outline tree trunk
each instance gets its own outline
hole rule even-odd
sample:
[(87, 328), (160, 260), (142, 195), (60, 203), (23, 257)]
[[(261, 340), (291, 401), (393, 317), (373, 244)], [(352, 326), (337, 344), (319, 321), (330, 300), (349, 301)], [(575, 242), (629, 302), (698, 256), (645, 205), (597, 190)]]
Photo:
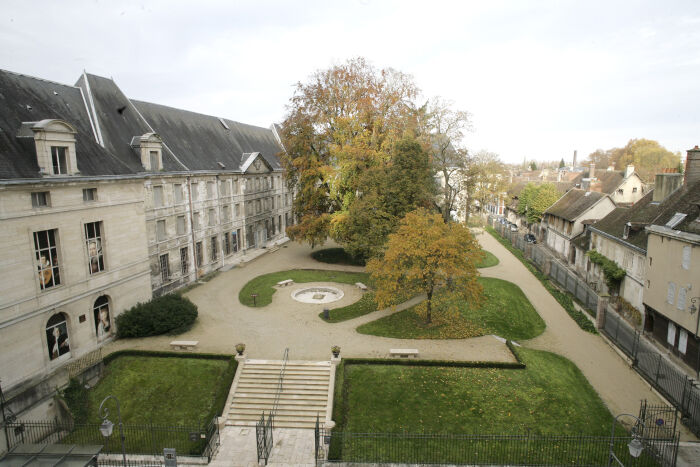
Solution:
[(426, 320), (426, 324), (431, 324), (432, 320), (431, 315), (431, 304), (433, 292), (433, 288), (432, 285), (427, 293), (427, 309)]

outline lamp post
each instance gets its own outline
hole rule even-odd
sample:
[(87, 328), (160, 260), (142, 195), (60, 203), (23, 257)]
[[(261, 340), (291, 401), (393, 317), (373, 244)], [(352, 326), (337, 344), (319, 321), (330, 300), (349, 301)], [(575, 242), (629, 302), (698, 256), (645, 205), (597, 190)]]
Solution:
[(108, 395), (101, 403), (99, 409), (99, 415), (103, 420), (103, 421), (99, 429), (102, 435), (106, 438), (112, 435), (114, 424), (107, 418), (109, 415), (109, 411), (105, 404), (110, 398), (114, 400), (116, 404), (119, 423), (119, 428), (122, 451), (123, 459), (123, 463), (125, 467), (127, 466), (125, 447), (125, 438), (123, 430), (123, 425), (121, 417), (119, 400), (114, 395)]
[[(642, 427), (642, 434), (645, 427), (644, 422), (634, 415), (622, 413), (616, 416), (612, 422), (610, 446), (609, 451), (608, 467), (612, 466), (614, 459), (620, 466), (625, 467), (624, 465), (617, 457), (614, 453), (615, 425), (618, 419), (623, 416), (633, 417)], [(628, 443), (628, 447), (631, 457), (637, 458), (640, 456), (644, 447), (642, 442), (640, 440), (635, 428), (634, 426), (632, 429), (632, 440)]]

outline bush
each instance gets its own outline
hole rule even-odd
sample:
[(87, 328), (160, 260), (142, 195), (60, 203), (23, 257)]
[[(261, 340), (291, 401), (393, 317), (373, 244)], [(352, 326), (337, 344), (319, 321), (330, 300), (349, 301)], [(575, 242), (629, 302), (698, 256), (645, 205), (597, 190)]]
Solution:
[(196, 305), (188, 299), (177, 294), (170, 294), (153, 299), (145, 303), (139, 303), (127, 311), (116, 317), (117, 338), (144, 337), (165, 334), (179, 334), (190, 329), (196, 319), (198, 314)]
[(79, 424), (88, 422), (89, 412), (89, 406), (88, 391), (79, 380), (75, 378), (71, 378), (68, 386), (63, 390), (61, 395), (66, 403), (73, 417), (74, 422)]
[(332, 264), (339, 264), (361, 266), (365, 266), (365, 261), (364, 259), (352, 256), (342, 248), (328, 248), (320, 250), (311, 253), (312, 258), (317, 261)]

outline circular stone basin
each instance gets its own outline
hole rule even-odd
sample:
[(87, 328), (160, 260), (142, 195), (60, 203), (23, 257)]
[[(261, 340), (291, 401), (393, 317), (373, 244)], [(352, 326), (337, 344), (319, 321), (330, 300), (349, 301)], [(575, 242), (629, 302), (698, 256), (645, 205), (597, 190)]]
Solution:
[(321, 304), (333, 302), (341, 299), (344, 295), (343, 291), (334, 287), (322, 286), (317, 286), (315, 287), (309, 287), (294, 291), (291, 295), (294, 300), (304, 303)]

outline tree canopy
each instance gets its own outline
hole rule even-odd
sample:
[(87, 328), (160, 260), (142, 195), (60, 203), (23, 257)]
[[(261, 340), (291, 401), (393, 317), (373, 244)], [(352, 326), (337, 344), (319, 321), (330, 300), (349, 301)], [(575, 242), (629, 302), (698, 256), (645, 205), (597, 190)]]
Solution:
[(528, 183), (522, 190), (518, 198), (517, 212), (522, 215), (526, 215), (529, 223), (533, 223), (540, 222), (544, 212), (559, 199), (562, 195), (556, 188), (555, 184), (549, 183), (538, 184), (532, 183)]
[(632, 164), (637, 172), (644, 180), (652, 181), (655, 174), (661, 172), (661, 169), (668, 168), (677, 168), (680, 163), (680, 154), (671, 152), (659, 144), (657, 141), (645, 139), (631, 139), (626, 146), (619, 148), (614, 148), (606, 150), (598, 149), (589, 155), (586, 162), (591, 162), (595, 163), (597, 167), (604, 168), (613, 165), (619, 170), (623, 170), (627, 165)]
[(477, 281), (479, 274), (476, 266), (483, 257), (483, 252), (469, 230), (462, 224), (453, 222), (445, 223), (440, 215), (431, 213), (423, 208), (409, 213), (401, 220), (395, 233), (389, 235), (386, 250), (382, 256), (371, 259), (366, 266), (376, 288), (375, 298), (380, 308), (392, 305), (397, 294), (412, 294), (425, 293), (428, 299), (420, 305), (425, 314), (427, 323), (431, 323), (434, 298), (434, 293), (438, 288), (442, 289), (439, 298), (441, 303), (449, 304), (451, 299), (458, 298), (478, 305), (482, 298), (480, 285)]

